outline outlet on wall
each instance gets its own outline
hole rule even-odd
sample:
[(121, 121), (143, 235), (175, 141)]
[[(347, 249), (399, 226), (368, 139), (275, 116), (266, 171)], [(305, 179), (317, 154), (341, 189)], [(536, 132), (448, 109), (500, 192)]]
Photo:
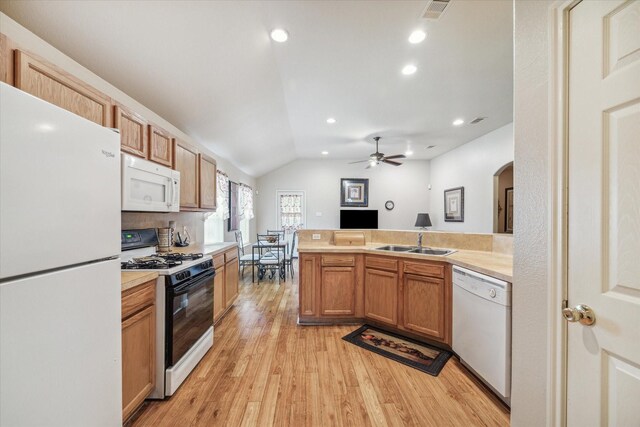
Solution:
[(321, 239), (321, 235), (319, 234), (312, 234), (312, 239), (315, 240), (319, 240)]

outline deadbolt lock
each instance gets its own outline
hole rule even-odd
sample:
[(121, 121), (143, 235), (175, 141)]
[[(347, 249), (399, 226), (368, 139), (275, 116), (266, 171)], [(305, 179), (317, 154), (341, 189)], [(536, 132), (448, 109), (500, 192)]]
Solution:
[(595, 313), (589, 306), (580, 304), (573, 308), (566, 307), (562, 311), (563, 317), (570, 322), (579, 322), (584, 325), (589, 326), (594, 325), (596, 318)]

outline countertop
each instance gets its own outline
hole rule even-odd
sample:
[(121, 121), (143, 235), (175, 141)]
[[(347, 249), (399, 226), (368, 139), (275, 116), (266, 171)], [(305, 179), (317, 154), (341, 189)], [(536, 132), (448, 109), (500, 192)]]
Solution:
[(462, 267), (506, 281), (512, 282), (512, 267), (513, 261), (511, 255), (494, 252), (463, 250), (456, 250), (456, 252), (447, 256), (441, 256), (418, 254), (403, 252), (394, 252), (374, 249), (391, 243), (371, 243), (366, 245), (350, 246), (338, 246), (326, 243), (314, 243), (304, 242), (299, 245), (298, 251), (301, 253), (323, 252), (332, 253), (364, 253), (372, 255), (407, 258), (419, 260), (425, 260), (445, 262)]
[[(201, 243), (195, 243), (185, 247), (173, 247), (171, 252), (184, 253), (201, 253), (213, 256), (237, 246), (236, 242), (224, 242), (222, 243), (205, 245)], [(156, 279), (158, 276), (158, 272), (140, 271), (121, 271), (121, 291), (123, 292), (148, 281)]]
[(158, 272), (140, 271), (122, 271), (121, 274), (121, 291), (123, 292), (134, 287), (147, 282), (151, 280), (155, 280), (158, 276)]

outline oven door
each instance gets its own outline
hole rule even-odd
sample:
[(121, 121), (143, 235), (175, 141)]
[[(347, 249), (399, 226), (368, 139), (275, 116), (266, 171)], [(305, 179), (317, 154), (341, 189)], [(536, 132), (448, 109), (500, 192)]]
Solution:
[(166, 309), (165, 311), (166, 323), (165, 356), (165, 368), (171, 367), (179, 361), (208, 329), (213, 325), (213, 289), (215, 270), (212, 269), (186, 283), (173, 288), (167, 287)]

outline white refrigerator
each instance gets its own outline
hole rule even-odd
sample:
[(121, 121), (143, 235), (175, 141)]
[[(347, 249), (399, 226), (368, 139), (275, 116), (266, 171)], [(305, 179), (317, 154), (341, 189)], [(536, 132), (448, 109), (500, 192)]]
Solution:
[(119, 426), (122, 422), (120, 248), (120, 139), (117, 133), (0, 82), (0, 426)]

